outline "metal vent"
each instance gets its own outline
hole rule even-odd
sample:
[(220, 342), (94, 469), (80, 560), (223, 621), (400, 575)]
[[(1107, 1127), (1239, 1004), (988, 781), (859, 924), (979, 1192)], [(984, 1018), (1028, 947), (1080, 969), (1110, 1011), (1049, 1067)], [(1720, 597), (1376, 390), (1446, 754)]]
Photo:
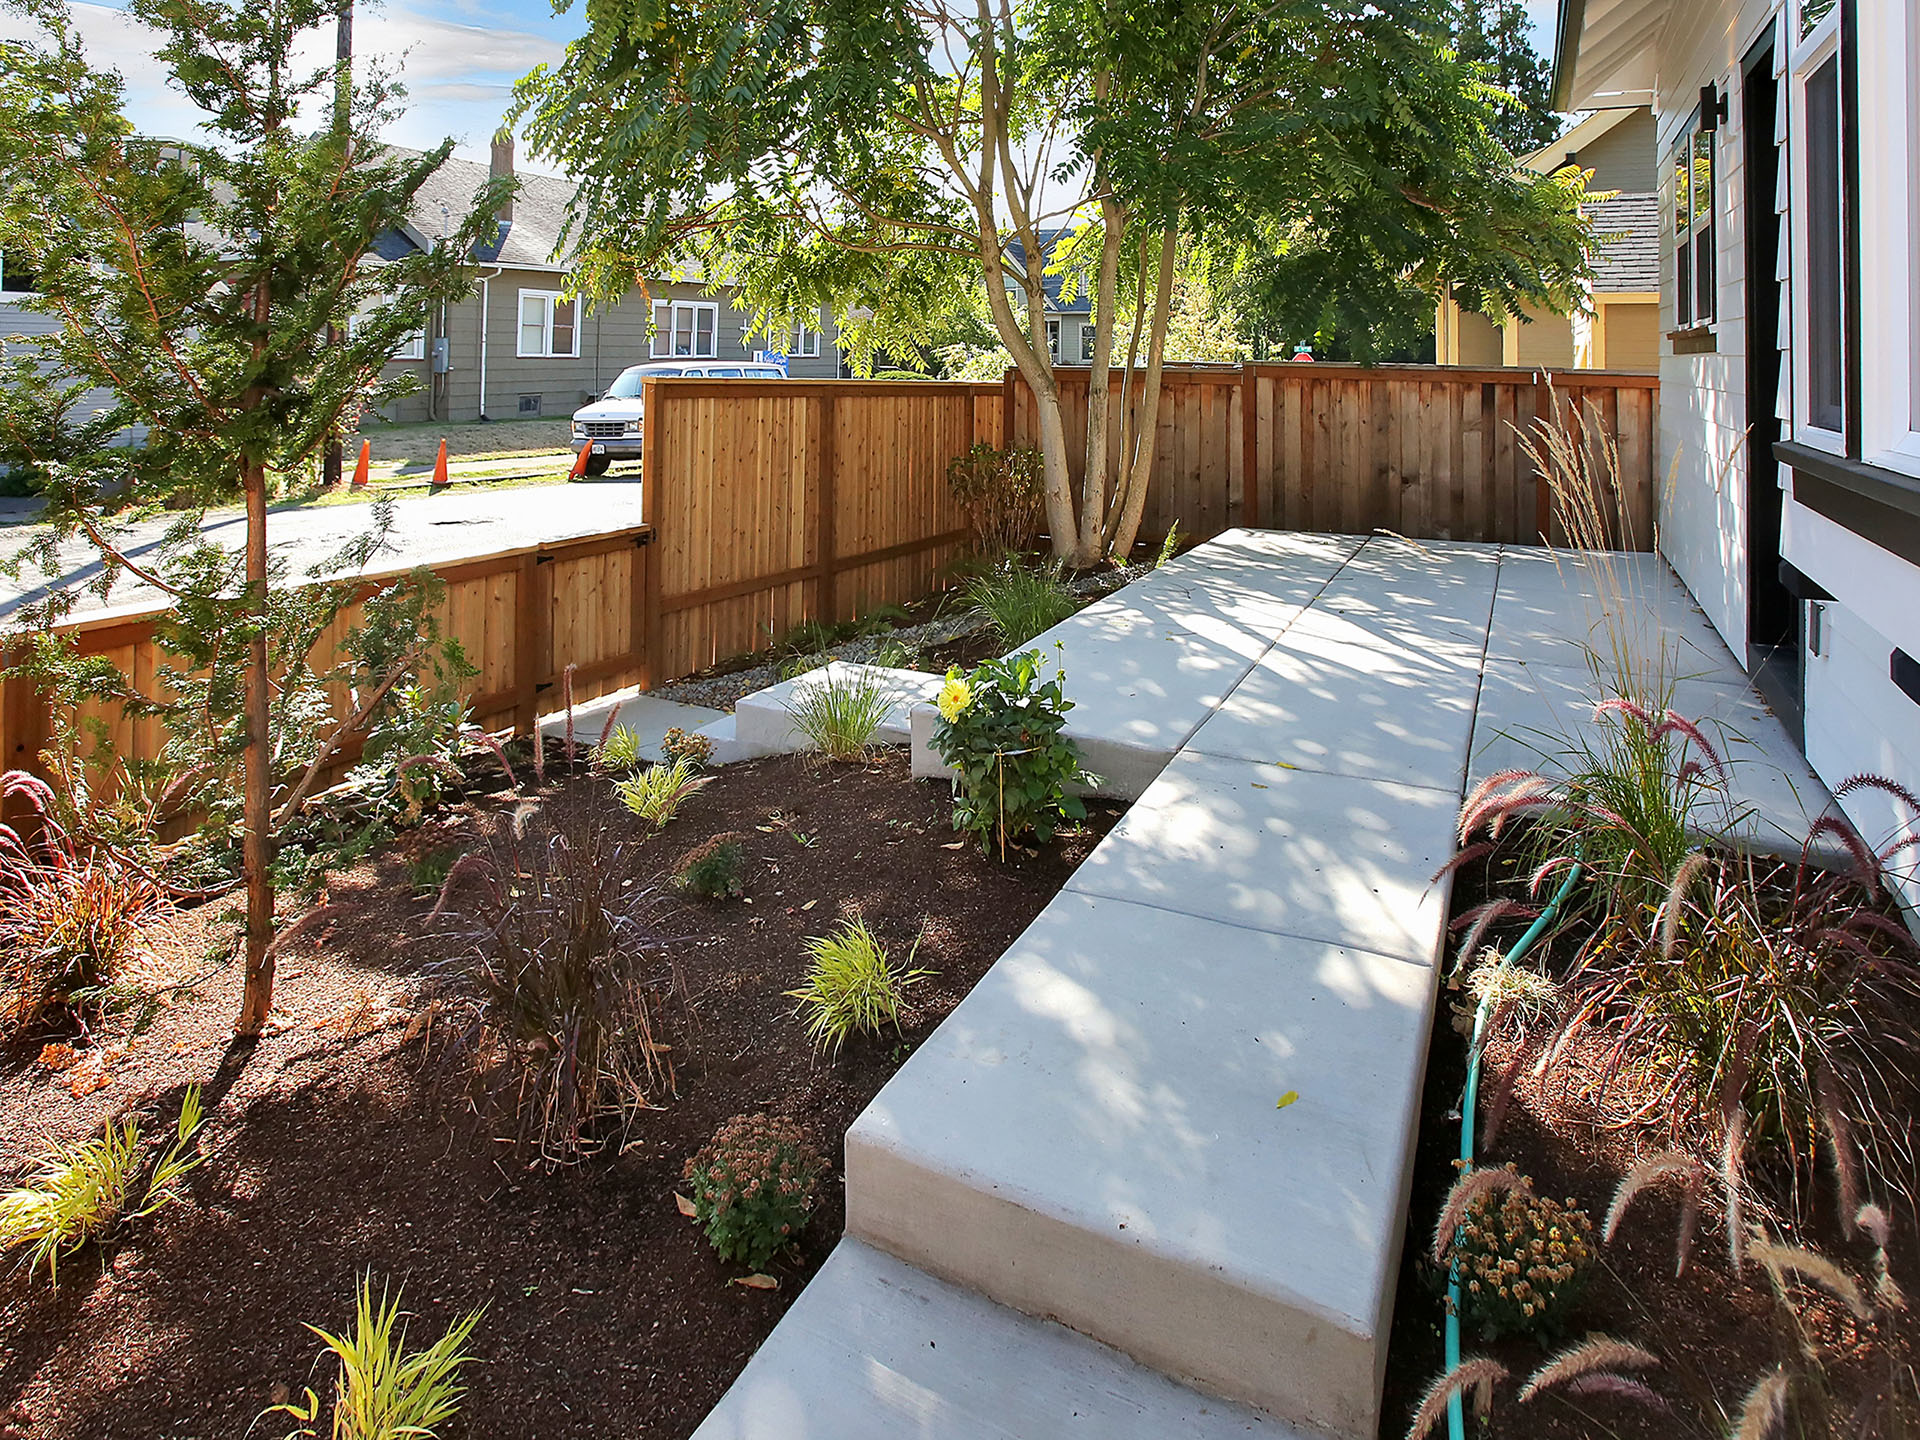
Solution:
[(542, 396), (538, 394), (521, 394), (518, 398), (518, 413), (522, 415), (540, 415), (542, 411)]

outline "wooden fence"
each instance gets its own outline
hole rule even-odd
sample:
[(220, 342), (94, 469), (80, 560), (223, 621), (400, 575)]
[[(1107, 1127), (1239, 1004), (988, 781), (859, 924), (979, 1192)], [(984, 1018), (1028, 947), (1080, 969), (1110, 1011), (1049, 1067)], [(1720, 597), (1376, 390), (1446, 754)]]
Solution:
[(878, 605), (910, 602), (928, 595), (966, 539), (963, 516), (945, 484), (946, 465), (978, 439), (1000, 444), (1004, 431), (1004, 387), (993, 383), (684, 380), (646, 381), (643, 516), (661, 536), (648, 606), (647, 650), (661, 679), (691, 673), (726, 655), (755, 649), (802, 620), (848, 618)]
[[(1000, 383), (647, 380), (642, 525), (592, 537), (491, 554), (443, 566), (442, 623), (480, 670), (465, 690), (478, 724), (529, 732), (537, 714), (559, 709), (562, 672), (572, 666), (575, 700), (688, 675), (723, 657), (755, 649), (802, 620), (847, 618), (882, 604), (913, 602), (938, 587), (967, 535), (945, 480), (946, 464), (976, 441), (1033, 443), (1033, 398), (1015, 375)], [(1195, 540), (1238, 525), (1525, 543), (1558, 536), (1546, 486), (1529, 466), (1518, 432), (1555, 405), (1591, 407), (1618, 445), (1634, 546), (1649, 548), (1655, 494), (1658, 380), (1582, 371), (1553, 381), (1535, 371), (1289, 365), (1169, 370), (1154, 431), (1157, 461), (1142, 534), (1157, 538), (1175, 522)], [(79, 620), (63, 627), (84, 654), (104, 656), (144, 690), (156, 677), (156, 613)], [(18, 682), (0, 684), (0, 752), (7, 765), (32, 765), (48, 733), (43, 699)], [(1081, 470), (1088, 373), (1059, 371), (1076, 494)], [(158, 754), (159, 722), (101, 713), (120, 754), (137, 759)], [(351, 608), (319, 645), (323, 664), (357, 614)]]
[[(1538, 419), (1591, 406), (1601, 428), (1618, 442), (1632, 549), (1650, 549), (1656, 491), (1659, 381), (1652, 375), (1421, 366), (1383, 367), (1293, 363), (1239, 367), (1180, 367), (1167, 370), (1155, 430), (1156, 461), (1142, 526), (1143, 536), (1159, 537), (1177, 520), (1182, 534), (1199, 540), (1238, 525), (1349, 533), (1386, 529), (1414, 538), (1539, 543), (1542, 535), (1562, 540), (1546, 486), (1530, 464), (1519, 438)], [(1082, 475), (1089, 371), (1058, 370), (1076, 495)], [(1037, 444), (1036, 412), (1031, 390), (1010, 374), (1004, 404), (1015, 444)], [(1110, 473), (1117, 468), (1119, 374), (1113, 376)]]
[[(477, 722), (487, 729), (511, 728), (528, 734), (537, 714), (557, 709), (563, 670), (572, 665), (574, 696), (580, 701), (647, 680), (643, 601), (650, 588), (650, 529), (638, 526), (589, 537), (474, 557), (437, 568), (446, 589), (438, 610), (443, 633), (459, 640), (477, 672), (462, 689)], [(105, 657), (144, 694), (155, 694), (161, 649), (154, 636), (162, 609), (79, 619), (60, 627), (82, 655)], [(0, 752), (7, 767), (32, 768), (49, 735), (45, 700), (24, 682), (0, 682)], [(116, 752), (128, 760), (157, 758), (165, 736), (159, 719), (128, 720), (116, 706), (89, 706), (82, 717), (101, 720)], [(358, 620), (358, 603), (346, 607), (315, 647), (314, 663), (321, 668), (334, 662), (341, 639)], [(398, 569), (354, 581), (363, 590), (406, 573)], [(333, 771), (338, 774), (357, 757), (357, 745), (349, 748)], [(335, 695), (336, 713), (346, 713), (346, 695)]]

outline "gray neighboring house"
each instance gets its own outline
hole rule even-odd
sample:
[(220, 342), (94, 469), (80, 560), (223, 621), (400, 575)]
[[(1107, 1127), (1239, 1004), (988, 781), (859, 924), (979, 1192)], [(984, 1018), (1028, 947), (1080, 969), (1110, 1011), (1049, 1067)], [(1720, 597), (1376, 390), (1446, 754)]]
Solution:
[[(743, 361), (768, 348), (783, 349), (795, 378), (836, 378), (841, 372), (836, 332), (830, 313), (822, 308), (818, 327), (788, 337), (784, 347), (768, 347), (765, 337), (745, 338), (746, 313), (735, 308), (730, 287), (689, 282), (657, 282), (610, 305), (592, 306), (566, 296), (567, 265), (556, 257), (573, 186), (558, 177), (524, 172), (516, 198), (501, 211), (498, 240), (474, 254), (480, 284), (468, 299), (442, 307), (412, 344), (397, 354), (392, 373), (414, 372), (421, 386), (380, 412), (394, 422), (561, 417), (600, 395), (625, 367), (648, 360), (682, 356)], [(493, 143), (491, 165), (449, 158), (419, 191), (410, 225), (381, 239), (380, 252), (390, 260), (408, 247), (426, 247), (450, 230), (491, 176), (514, 174), (514, 143), (505, 137)], [(444, 348), (444, 369), (436, 370), (435, 349)]]
[[(1045, 294), (1044, 311), (1048, 342), (1053, 363), (1060, 366), (1092, 365), (1095, 340), (1095, 328), (1092, 315), (1092, 276), (1080, 275), (1077, 291), (1071, 300), (1063, 300), (1065, 274), (1045, 273), (1042, 281)], [(1065, 227), (1041, 231), (1041, 242), (1051, 260), (1053, 253), (1070, 233)], [(1007, 255), (1015, 265), (1024, 268), (1025, 256), (1024, 242), (1016, 237), (1006, 244)], [(1016, 293), (1016, 305), (1024, 305), (1020, 287), (1009, 275), (1007, 288)]]
[[(45, 335), (59, 330), (58, 321), (53, 317), (22, 308), (20, 303), (38, 291), (33, 276), (8, 268), (5, 254), (0, 252), (0, 341)], [(102, 389), (86, 392), (78, 403), (83, 412), (106, 408), (112, 401), (112, 392)]]

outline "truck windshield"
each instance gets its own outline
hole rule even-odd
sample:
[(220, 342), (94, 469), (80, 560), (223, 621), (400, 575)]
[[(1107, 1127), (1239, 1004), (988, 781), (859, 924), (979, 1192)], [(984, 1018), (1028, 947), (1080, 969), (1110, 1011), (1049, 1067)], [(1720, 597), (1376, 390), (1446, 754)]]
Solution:
[(681, 375), (683, 371), (678, 367), (633, 367), (621, 373), (603, 397), (607, 399), (631, 399), (640, 397), (642, 382), (646, 378), (668, 378)]

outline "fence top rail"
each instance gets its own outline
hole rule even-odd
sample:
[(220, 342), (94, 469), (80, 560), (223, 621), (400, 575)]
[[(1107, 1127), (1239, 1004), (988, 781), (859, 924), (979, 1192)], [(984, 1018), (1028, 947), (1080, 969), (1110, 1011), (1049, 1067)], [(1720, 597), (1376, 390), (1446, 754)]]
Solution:
[[(1414, 364), (1366, 366), (1352, 363), (1316, 361), (1310, 364), (1295, 362), (1258, 362), (1242, 366), (1222, 364), (1166, 365), (1163, 370), (1163, 378), (1226, 384), (1240, 383), (1248, 372), (1260, 377), (1277, 378), (1359, 380), (1422, 380), (1477, 384), (1552, 384), (1560, 388), (1659, 389), (1661, 381), (1657, 374), (1598, 370), (1556, 369), (1545, 367), (1473, 367)], [(1055, 376), (1077, 384), (1091, 381), (1089, 366), (1058, 366)], [(1109, 372), (1114, 384), (1124, 376), (1124, 366)]]
[[(471, 555), (444, 556), (356, 575), (342, 575), (308, 583), (371, 586), (390, 583), (423, 568), (432, 572), (459, 571), (469, 579), (497, 571), (511, 570), (528, 557), (549, 553), (557, 554), (582, 546), (607, 546), (616, 541), (630, 539), (637, 541), (653, 532), (653, 525), (644, 524), (595, 533), (548, 540), (510, 549)], [(53, 627), (52, 634), (77, 635), (124, 626), (132, 627), (156, 621), (174, 607), (164, 600), (143, 601), (91, 611)], [(6, 638), (4, 629), (0, 629), (0, 641)]]
[(999, 397), (1004, 383), (940, 380), (766, 380), (701, 377), (647, 377), (643, 382), (643, 389), (675, 398), (754, 397), (861, 397), (894, 398), (908, 393), (962, 395), (972, 398)]

